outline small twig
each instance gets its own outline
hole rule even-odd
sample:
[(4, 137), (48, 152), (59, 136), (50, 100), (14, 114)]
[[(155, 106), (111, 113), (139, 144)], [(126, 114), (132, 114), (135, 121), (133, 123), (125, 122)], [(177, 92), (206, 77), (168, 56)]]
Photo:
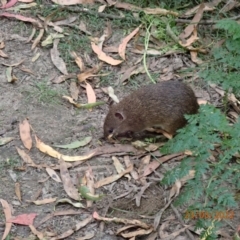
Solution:
[[(182, 219), (182, 218), (179, 213), (177, 209), (171, 204), (172, 205), (170, 205), (172, 209), (177, 217), (179, 221), (182, 225), (183, 226), (185, 226), (185, 224)], [(191, 232), (187, 229), (186, 228), (186, 232), (189, 238), (189, 239), (194, 240), (195, 239)]]
[[(215, 24), (219, 21), (217, 20), (202, 20), (198, 22), (194, 23), (190, 22), (193, 20), (181, 19), (176, 19), (175, 21), (178, 23), (186, 23), (197, 24), (210, 25)], [(236, 20), (240, 18), (240, 15), (239, 15), (229, 18), (225, 18), (227, 19)]]
[[(111, 19), (127, 19), (124, 17), (111, 14), (101, 13), (94, 11), (91, 10), (87, 8), (79, 8), (65, 7), (65, 9), (69, 11), (78, 13), (81, 12), (86, 13), (93, 16), (97, 16), (99, 17)], [(134, 22), (134, 19), (133, 20)]]
[(176, 19), (175, 21), (178, 23), (185, 23), (198, 24), (209, 25), (216, 24), (217, 21), (211, 20), (202, 20), (198, 22), (194, 23), (194, 22), (191, 21), (193, 20), (181, 19)]

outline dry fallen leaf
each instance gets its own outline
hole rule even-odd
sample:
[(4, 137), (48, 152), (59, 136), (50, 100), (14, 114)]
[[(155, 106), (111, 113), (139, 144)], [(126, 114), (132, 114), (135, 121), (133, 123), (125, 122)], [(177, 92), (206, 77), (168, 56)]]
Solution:
[(100, 13), (102, 13), (105, 9), (107, 6), (106, 4), (99, 6), (98, 11)]
[(85, 66), (83, 61), (81, 57), (77, 56), (77, 55), (74, 51), (72, 52), (71, 53), (72, 57), (74, 57), (74, 59), (79, 68), (82, 72), (85, 71)]
[(46, 47), (44, 46), (52, 45), (55, 39), (60, 39), (65, 37), (65, 35), (60, 33), (51, 33), (41, 42), (41, 46)]
[(203, 99), (198, 99), (197, 101), (199, 105), (204, 105), (208, 104), (208, 101)]
[(33, 161), (30, 156), (26, 153), (25, 154), (24, 150), (19, 149), (21, 148), (16, 147), (16, 148), (18, 152), (18, 153), (22, 159), (25, 163), (31, 166), (37, 166)]
[(173, 11), (168, 10), (160, 8), (141, 8), (135, 5), (123, 2), (117, 1), (118, 2), (114, 2), (114, 7), (117, 8), (124, 9), (132, 11), (142, 11), (146, 13), (146, 14), (161, 15), (165, 15), (170, 14), (168, 15), (178, 16), (178, 13)]
[(121, 64), (124, 61), (122, 60), (118, 60), (114, 59), (111, 57), (106, 55), (106, 53), (105, 53), (93, 42), (91, 42), (91, 46), (93, 51), (97, 54), (99, 59), (109, 64), (114, 66), (117, 65)]
[(79, 202), (74, 202), (70, 199), (66, 198), (61, 199), (57, 200), (56, 205), (59, 203), (68, 203), (75, 207), (76, 208), (85, 208), (83, 204), (82, 203), (78, 201)]
[(95, 76), (103, 76), (108, 74), (97, 74), (102, 68), (103, 64), (101, 63), (98, 65), (97, 65), (90, 69), (85, 70), (84, 72), (77, 75), (77, 77), (79, 81), (79, 82), (83, 82), (87, 79)]
[(194, 178), (195, 174), (195, 170), (189, 170), (189, 171), (188, 175), (187, 175), (180, 179), (177, 179), (171, 189), (169, 193), (168, 200), (170, 202), (179, 195), (180, 191), (180, 190), (186, 182), (190, 179)]
[[(123, 165), (121, 164), (119, 160), (116, 156), (112, 156), (113, 163), (116, 170), (118, 174), (122, 174), (120, 173), (125, 170)], [(131, 176), (128, 174), (126, 174), (125, 177), (128, 178), (129, 182), (131, 180)]]
[(193, 33), (190, 38), (189, 38), (183, 42), (180, 40), (180, 42), (179, 42), (181, 46), (185, 47), (189, 46), (199, 39), (197, 35), (197, 27), (194, 27), (193, 32)]
[(125, 81), (129, 79), (132, 75), (136, 75), (140, 73), (145, 73), (146, 71), (144, 67), (145, 66), (140, 65), (139, 67), (135, 66), (131, 67), (125, 71), (124, 72), (124, 73), (121, 78), (121, 82), (124, 84)]
[(86, 23), (85, 25), (84, 21), (80, 21), (79, 30), (80, 30), (86, 34), (90, 36), (92, 35), (91, 32), (88, 31), (86, 27)]
[(130, 166), (125, 170), (118, 174), (114, 175), (111, 176), (100, 180), (94, 184), (95, 189), (96, 188), (99, 188), (100, 187), (111, 183), (116, 181), (126, 174), (130, 173), (133, 169), (133, 165)]
[(5, 46), (5, 44), (3, 40), (1, 38), (0, 43), (0, 49), (3, 49)]
[(31, 60), (32, 62), (36, 62), (39, 58), (41, 55), (40, 53), (36, 53)]
[(124, 60), (125, 60), (125, 54), (127, 43), (137, 34), (141, 27), (141, 25), (138, 27), (133, 31), (126, 37), (124, 38), (119, 46), (118, 51), (120, 57)]
[(36, 147), (42, 152), (52, 157), (59, 159), (63, 159), (65, 161), (83, 161), (89, 159), (93, 156), (94, 156), (95, 152), (94, 151), (88, 154), (89, 155), (79, 156), (71, 156), (63, 155), (58, 152), (51, 147), (45, 144), (39, 139), (35, 135), (36, 143)]
[[(91, 167), (89, 165), (88, 171), (87, 169), (85, 173), (86, 185), (88, 189), (91, 194), (91, 195), (95, 195), (94, 182), (94, 175)], [(88, 209), (90, 207), (92, 207), (93, 201), (91, 200), (87, 200), (87, 205)]]
[(32, 47), (31, 45), (31, 50), (34, 50), (41, 40), (44, 34), (45, 29), (44, 31), (44, 29), (40, 29), (40, 30), (38, 35), (33, 42)]
[(29, 37), (26, 41), (26, 43), (27, 43), (31, 42), (33, 38), (36, 33), (36, 29), (34, 26), (32, 29), (31, 35)]
[(147, 183), (143, 186), (142, 186), (140, 191), (136, 194), (136, 206), (139, 207), (141, 206), (141, 200), (145, 191), (150, 187), (151, 183), (152, 182), (149, 182)]
[(102, 4), (106, 4), (104, 3), (107, 2), (108, 6), (111, 6), (115, 4), (114, 0), (105, 0), (107, 1), (103, 0), (98, 0), (95, 2), (98, 2)]
[(35, 137), (36, 141), (36, 147), (42, 152), (50, 156), (55, 158), (60, 159), (61, 155), (60, 153), (55, 150), (51, 147), (42, 142), (39, 138), (38, 139), (36, 135)]
[(6, 239), (6, 238), (8, 235), (11, 229), (12, 223), (7, 221), (9, 220), (7, 219), (11, 219), (12, 217), (10, 204), (9, 206), (8, 202), (3, 199), (0, 199), (5, 217), (5, 228), (4, 232), (2, 236), (2, 240)]
[(93, 231), (92, 233), (88, 233), (82, 237), (79, 237), (75, 240), (87, 240), (92, 239), (95, 235), (95, 234)]
[(106, 40), (107, 36), (105, 32), (98, 38), (90, 38), (91, 41), (97, 43), (98, 48), (102, 51), (104, 41)]
[(182, 182), (180, 180), (176, 180), (169, 193), (169, 195), (168, 200), (171, 201), (172, 201), (172, 199), (177, 197), (179, 195), (181, 187), (184, 185), (180, 183)]
[(5, 138), (0, 138), (0, 146), (4, 145), (10, 142), (15, 138), (11, 137), (7, 137)]
[(57, 174), (53, 169), (47, 167), (46, 170), (46, 171), (51, 178), (55, 181), (58, 182), (62, 182), (58, 175)]
[(120, 235), (125, 239), (135, 239), (135, 237), (145, 235), (151, 234), (149, 233), (153, 232), (154, 229), (152, 228), (148, 229), (138, 229), (131, 232), (127, 231), (126, 233), (122, 232), (118, 234)]
[(39, 240), (44, 240), (45, 238), (44, 239), (44, 234), (41, 232), (37, 231), (35, 227), (31, 224), (30, 226), (29, 224), (29, 227), (31, 230), (33, 234), (37, 236)]
[(51, 0), (55, 3), (61, 5), (70, 5), (85, 4), (91, 4), (95, 1), (93, 0)]
[(172, 154), (165, 156), (162, 157), (157, 160), (155, 160), (151, 162), (147, 165), (144, 168), (144, 170), (141, 176), (139, 176), (139, 178), (144, 177), (150, 174), (154, 171), (163, 163), (173, 158), (181, 156), (184, 157), (184, 154), (182, 153), (174, 153), (176, 154)]
[(95, 103), (96, 101), (96, 96), (94, 91), (92, 87), (89, 83), (86, 82), (86, 89), (88, 101), (88, 103)]
[(197, 11), (197, 12), (191, 22), (184, 30), (179, 36), (180, 40), (184, 43), (184, 40), (191, 35), (194, 29), (198, 23), (201, 19), (204, 11), (205, 4), (204, 3), (200, 4), (200, 5)]
[(90, 69), (90, 71), (88, 70), (85, 72), (81, 73), (77, 75), (77, 77), (80, 83), (81, 82), (82, 82), (89, 78), (96, 76), (99, 76), (95, 74), (94, 75)]
[[(118, 154), (122, 155), (126, 155), (128, 153), (134, 154), (136, 155), (143, 154), (145, 151), (138, 150), (134, 148), (134, 147), (129, 144), (116, 144), (115, 146), (111, 146), (111, 145), (99, 147), (96, 148), (87, 153), (87, 155), (98, 156), (98, 155), (109, 154), (113, 154), (113, 152), (116, 156)], [(72, 164), (73, 167), (76, 167), (81, 162), (77, 162)]]
[(118, 98), (114, 93), (114, 89), (112, 87), (108, 87), (107, 90), (109, 96), (114, 102), (119, 103), (119, 99)]
[(149, 225), (141, 221), (134, 219), (128, 219), (113, 217), (114, 218), (109, 218), (98, 216), (100, 215), (96, 212), (93, 213), (93, 218), (101, 221), (108, 222), (113, 222), (127, 224), (134, 225), (136, 227), (140, 227), (144, 229), (150, 229), (153, 228)]
[(1, 50), (0, 51), (0, 57), (7, 58), (8, 58), (8, 55), (6, 54)]
[[(131, 162), (129, 156), (124, 156), (124, 160), (126, 167), (128, 167), (133, 164)], [(133, 179), (137, 180), (139, 177), (137, 172), (133, 169), (130, 173), (133, 178)]]
[(17, 197), (20, 202), (22, 201), (21, 198), (21, 192), (20, 185), (17, 181), (17, 183), (15, 183), (15, 193)]
[(150, 164), (149, 163), (151, 159), (151, 155), (147, 155), (143, 157), (140, 161), (140, 163), (138, 169), (138, 174), (141, 176), (143, 176), (143, 173), (146, 166)]
[(14, 77), (12, 70), (14, 69), (12, 67), (8, 67), (6, 70), (6, 74), (7, 80), (9, 83), (12, 83), (16, 81), (17, 80), (15, 76)]
[(113, 30), (112, 32), (112, 27), (109, 21), (107, 22), (107, 26), (104, 30), (105, 37), (105, 41), (109, 40), (112, 36)]
[(19, 0), (10, 0), (10, 1), (6, 3), (6, 4), (1, 6), (0, 8), (2, 9), (6, 9), (11, 7), (15, 5), (18, 1)]
[(45, 199), (33, 201), (33, 203), (35, 203), (37, 205), (42, 205), (55, 202), (57, 199), (58, 198), (47, 198), (49, 199)]
[[(188, 230), (188, 227), (184, 227), (172, 233), (168, 234), (164, 234), (164, 237), (161, 236), (161, 239), (177, 239), (178, 236), (182, 233), (186, 231), (187, 228)], [(170, 226), (165, 227), (167, 228)], [(164, 233), (166, 231), (165, 229)], [(163, 233), (163, 230), (162, 231)]]
[(114, 5), (115, 8), (124, 9), (132, 11), (141, 11), (142, 9), (142, 8), (132, 4), (124, 2), (116, 1)]
[(27, 214), (22, 214), (17, 216), (13, 216), (12, 218), (7, 220), (7, 222), (9, 222), (17, 224), (24, 225), (29, 226), (27, 225), (32, 225), (34, 220), (37, 215), (36, 213), (31, 213)]
[(8, 8), (8, 11), (12, 11), (16, 12), (22, 10), (31, 8), (37, 6), (37, 3), (33, 2), (31, 3), (23, 4), (19, 4), (10, 8)]
[(35, 0), (18, 0), (18, 2), (22, 2), (29, 3), (33, 2)]
[(60, 165), (60, 173), (63, 184), (64, 189), (68, 196), (73, 199), (77, 201), (81, 198), (80, 197), (78, 191), (74, 185), (71, 178), (65, 163), (64, 161), (60, 159), (59, 161)]
[[(223, 0), (214, 0), (211, 2), (205, 2), (204, 12), (205, 11), (211, 11), (215, 10), (215, 6), (216, 6)], [(196, 6), (191, 9), (189, 9), (182, 15), (185, 17), (189, 17), (195, 14), (196, 14), (196, 13), (201, 6), (201, 4), (200, 4)]]
[(191, 58), (192, 62), (193, 62), (199, 65), (203, 63), (203, 61), (199, 58), (197, 56), (198, 52), (196, 51), (190, 51)]
[(53, 43), (53, 47), (50, 51), (51, 55), (51, 58), (53, 63), (59, 71), (63, 73), (64, 75), (68, 75), (67, 69), (65, 64), (63, 60), (60, 56), (60, 54), (57, 48), (59, 41), (59, 39), (55, 39)]
[(173, 11), (160, 8), (144, 8), (142, 9), (146, 14), (159, 15), (172, 15), (176, 17), (179, 15), (178, 13)]
[(6, 17), (15, 18), (22, 21), (26, 22), (30, 22), (31, 23), (39, 28), (42, 28), (43, 27), (40, 21), (39, 21), (35, 19), (31, 18), (16, 14), (12, 14), (7, 12), (2, 12), (4, 13), (0, 13), (0, 16)]
[(103, 51), (107, 53), (118, 53), (118, 47), (114, 46), (104, 46)]
[[(8, 58), (7, 54), (4, 53), (1, 49), (5, 48), (5, 45), (4, 40), (3, 42), (0, 38), (0, 57), (7, 58)], [(6, 65), (4, 63), (1, 64)], [(7, 64), (6, 66), (8, 66)]]
[(227, 1), (223, 8), (218, 12), (221, 13), (225, 13), (233, 9), (234, 8), (236, 8), (240, 6), (240, 2), (237, 0), (233, 1), (235, 0), (230, 0), (232, 1)]
[(195, 174), (195, 170), (189, 170), (188, 174), (180, 179), (181, 183), (184, 184), (189, 180), (194, 178)]
[(70, 86), (70, 90), (69, 88), (71, 96), (74, 100), (78, 100), (78, 96), (80, 91), (79, 90), (79, 89), (75, 81), (71, 81)]
[(22, 71), (36, 76), (36, 74), (34, 74), (31, 70), (24, 67), (20, 67), (18, 68)]
[(31, 135), (30, 131), (31, 133), (31, 128), (29, 123), (27, 119), (24, 119), (22, 123), (19, 124), (19, 129), (21, 141), (22, 141), (24, 146), (29, 150), (32, 148), (32, 140)]
[(54, 22), (54, 25), (58, 26), (62, 25), (69, 26), (69, 25), (77, 20), (77, 16), (71, 16), (65, 19)]
[(63, 33), (64, 31), (64, 29), (56, 25), (56, 23), (51, 22), (53, 15), (51, 14), (45, 18), (41, 16), (38, 15), (39, 19), (41, 19), (44, 23), (44, 24), (46, 31), (48, 31), (47, 28), (47, 26), (52, 26), (55, 31), (59, 33)]
[(76, 74), (70, 74), (66, 75), (62, 75), (55, 77), (52, 81), (52, 82), (57, 84), (60, 83), (61, 83), (68, 79), (75, 78), (76, 78)]

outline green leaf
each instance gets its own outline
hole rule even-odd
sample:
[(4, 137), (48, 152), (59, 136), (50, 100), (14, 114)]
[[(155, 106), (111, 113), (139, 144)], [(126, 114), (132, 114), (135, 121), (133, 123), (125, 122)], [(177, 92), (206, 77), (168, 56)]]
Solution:
[(63, 145), (52, 145), (55, 147), (67, 149), (74, 149), (85, 146), (86, 145), (92, 140), (92, 137), (88, 137), (84, 138), (84, 139), (80, 141), (76, 141), (69, 144)]
[(91, 193), (88, 187), (84, 185), (83, 185), (79, 187), (79, 191), (81, 196), (88, 200), (95, 201), (99, 200), (104, 196), (103, 194), (99, 195), (100, 194), (95, 194), (95, 195)]

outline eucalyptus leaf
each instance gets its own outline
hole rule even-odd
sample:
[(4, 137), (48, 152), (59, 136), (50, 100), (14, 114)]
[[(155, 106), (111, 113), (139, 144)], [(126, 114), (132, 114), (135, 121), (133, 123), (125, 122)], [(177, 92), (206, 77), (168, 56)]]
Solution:
[(0, 146), (3, 145), (4, 145), (8, 143), (14, 139), (13, 137), (8, 137), (4, 138), (0, 138)]
[(90, 137), (85, 137), (83, 140), (79, 141), (75, 141), (69, 144), (63, 145), (52, 145), (55, 147), (67, 149), (74, 149), (85, 146), (92, 140), (92, 137), (88, 136)]

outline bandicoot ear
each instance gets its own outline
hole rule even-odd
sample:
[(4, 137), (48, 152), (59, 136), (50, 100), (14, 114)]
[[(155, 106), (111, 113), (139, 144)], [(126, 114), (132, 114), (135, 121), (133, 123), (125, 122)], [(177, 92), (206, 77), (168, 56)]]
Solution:
[(119, 119), (121, 121), (125, 120), (124, 119), (124, 117), (122, 113), (116, 112), (115, 115), (115, 117)]

